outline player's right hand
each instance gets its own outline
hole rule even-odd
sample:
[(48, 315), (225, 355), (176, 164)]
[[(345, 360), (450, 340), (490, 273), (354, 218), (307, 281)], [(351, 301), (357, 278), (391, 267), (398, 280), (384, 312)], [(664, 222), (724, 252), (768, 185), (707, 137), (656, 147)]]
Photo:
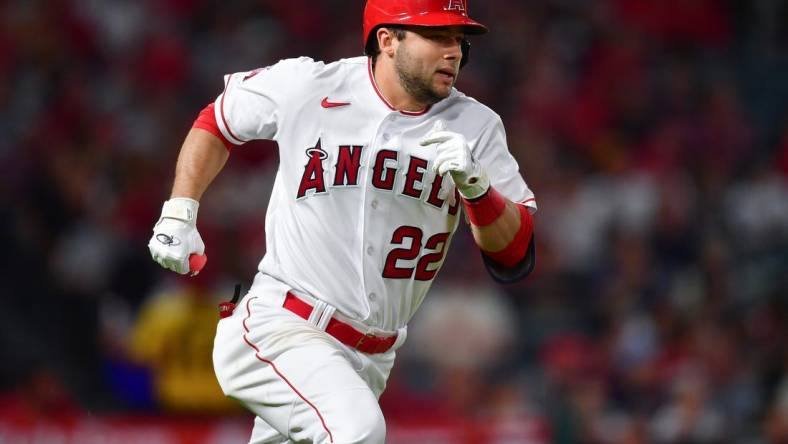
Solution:
[(205, 247), (200, 235), (196, 227), (196, 219), (199, 203), (195, 200), (188, 198), (172, 198), (164, 203), (161, 215), (153, 230), (153, 234), (148, 244), (152, 258), (163, 267), (181, 274), (197, 274), (199, 270), (190, 270), (190, 255), (203, 255)]

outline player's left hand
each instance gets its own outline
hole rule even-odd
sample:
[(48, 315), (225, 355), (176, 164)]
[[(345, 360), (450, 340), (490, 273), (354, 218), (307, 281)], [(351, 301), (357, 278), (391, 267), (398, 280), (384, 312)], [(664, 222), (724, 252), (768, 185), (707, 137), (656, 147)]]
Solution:
[(436, 145), (436, 155), (433, 162), (433, 171), (440, 176), (448, 172), (462, 196), (468, 199), (474, 199), (486, 193), (490, 185), (489, 180), (480, 165), (473, 157), (469, 146), (463, 134), (445, 130), (444, 121), (438, 120), (430, 133), (419, 142), (421, 146)]

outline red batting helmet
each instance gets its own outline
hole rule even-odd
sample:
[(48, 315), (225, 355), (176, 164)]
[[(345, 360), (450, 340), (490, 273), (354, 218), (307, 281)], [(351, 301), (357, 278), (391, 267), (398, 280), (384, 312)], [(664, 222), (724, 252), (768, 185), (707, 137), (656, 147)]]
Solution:
[[(364, 12), (363, 35), (365, 51), (368, 55), (372, 53), (372, 47), (371, 40), (376, 29), (380, 26), (388, 25), (433, 26), (462, 26), (467, 34), (482, 34), (488, 32), (487, 28), (469, 17), (467, 11), (467, 0), (367, 0)], [(463, 45), (463, 66), (467, 59), (467, 41)]]

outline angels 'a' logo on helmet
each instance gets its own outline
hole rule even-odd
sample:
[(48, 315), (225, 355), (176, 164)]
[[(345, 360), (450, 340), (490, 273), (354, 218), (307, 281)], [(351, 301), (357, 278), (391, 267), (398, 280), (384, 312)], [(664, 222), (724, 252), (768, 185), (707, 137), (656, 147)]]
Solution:
[(444, 10), (449, 11), (455, 10), (457, 11), (464, 12), (466, 11), (465, 2), (464, 0), (449, 0), (448, 4), (449, 5), (444, 8)]

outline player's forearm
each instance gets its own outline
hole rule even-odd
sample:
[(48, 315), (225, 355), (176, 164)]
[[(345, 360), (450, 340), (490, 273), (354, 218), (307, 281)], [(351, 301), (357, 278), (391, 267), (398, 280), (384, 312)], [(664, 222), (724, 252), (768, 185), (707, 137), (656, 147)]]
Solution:
[(227, 161), (229, 154), (222, 141), (211, 133), (197, 128), (192, 128), (188, 134), (181, 148), (176, 167), (176, 172), (171, 197), (187, 197), (199, 201), (205, 191)]
[(521, 220), (520, 214), (515, 204), (507, 200), (506, 207), (501, 215), (493, 222), (485, 226), (478, 226), (471, 223), (470, 226), (476, 243), (482, 250), (492, 252), (497, 252), (502, 250), (511, 244), (520, 228)]
[(533, 219), (526, 206), (514, 204), (490, 186), (483, 195), (475, 199), (463, 198), (463, 204), (468, 216), (476, 243), (489, 259), (505, 267), (513, 267), (525, 260), (533, 234)]

